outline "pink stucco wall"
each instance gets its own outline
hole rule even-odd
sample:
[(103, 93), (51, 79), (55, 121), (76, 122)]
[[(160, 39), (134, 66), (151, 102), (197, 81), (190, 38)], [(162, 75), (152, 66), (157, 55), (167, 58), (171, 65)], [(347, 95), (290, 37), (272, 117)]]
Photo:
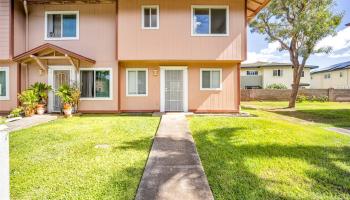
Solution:
[[(241, 61), (245, 59), (245, 44), (246, 40), (245, 19), (244, 11), (245, 5), (245, 0), (156, 0), (129, 0), (125, 1), (119, 1), (118, 48), (119, 60), (232, 60)], [(203, 37), (191, 36), (191, 5), (214, 5), (229, 6), (229, 36), (211, 37)], [(153, 30), (143, 30), (141, 27), (141, 5), (159, 5), (160, 13), (160, 25), (159, 29)]]
[[(209, 62), (164, 62), (161, 61), (157, 62), (122, 62), (120, 65), (120, 79), (121, 111), (160, 111), (160, 66), (188, 66), (188, 105), (189, 111), (198, 112), (239, 112), (239, 104), (238, 99), (239, 89), (237, 86), (237, 63)], [(148, 68), (148, 96), (140, 96), (134, 97), (126, 96), (126, 68)], [(222, 70), (222, 90), (218, 91), (210, 90), (211, 91), (200, 90), (200, 68), (212, 68), (210, 67), (221, 68)], [(158, 70), (158, 75), (153, 75), (153, 70)]]

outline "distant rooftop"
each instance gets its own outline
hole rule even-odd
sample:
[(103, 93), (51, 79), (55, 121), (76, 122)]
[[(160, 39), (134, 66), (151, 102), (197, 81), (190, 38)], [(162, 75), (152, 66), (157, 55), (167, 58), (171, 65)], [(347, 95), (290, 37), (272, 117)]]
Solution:
[[(253, 63), (243, 64), (242, 63), (241, 68), (252, 68), (269, 67), (275, 67), (277, 66), (288, 67), (293, 65), (290, 63), (271, 62), (255, 62), (257, 63)], [(318, 68), (318, 66), (310, 65), (306, 65), (305, 67), (307, 68), (314, 69)]]
[(335, 70), (349, 69), (350, 67), (350, 61), (346, 61), (348, 62), (339, 63), (334, 65), (331, 65), (331, 66), (319, 69), (312, 70), (311, 72), (312, 74), (324, 72), (337, 71)]

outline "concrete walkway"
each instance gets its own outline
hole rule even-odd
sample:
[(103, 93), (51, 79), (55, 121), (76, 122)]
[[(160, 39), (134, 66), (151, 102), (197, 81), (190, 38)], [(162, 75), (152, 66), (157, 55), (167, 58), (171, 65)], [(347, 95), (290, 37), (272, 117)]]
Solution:
[(210, 200), (214, 199), (205, 174), (195, 147), (194, 141), (189, 131), (188, 124), (186, 118), (183, 114), (168, 114), (163, 116), (150, 153), (142, 179), (137, 192), (136, 199), (139, 200), (181, 200)]
[(58, 115), (54, 115), (46, 114), (44, 115), (34, 115), (31, 117), (27, 117), (14, 121), (6, 123), (6, 125), (8, 128), (8, 132), (10, 132), (27, 128), (38, 125), (44, 123), (54, 120), (58, 118)]
[(334, 127), (325, 128), (328, 130), (334, 131), (338, 133), (343, 134), (350, 136), (350, 128), (342, 128)]

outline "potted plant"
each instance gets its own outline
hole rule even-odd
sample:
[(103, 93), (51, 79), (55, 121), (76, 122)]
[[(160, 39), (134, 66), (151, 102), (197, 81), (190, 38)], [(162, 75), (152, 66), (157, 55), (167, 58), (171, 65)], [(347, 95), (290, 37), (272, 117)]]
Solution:
[(79, 91), (78, 87), (72, 86), (72, 87), (68, 85), (64, 84), (66, 85), (63, 85), (57, 90), (56, 95), (61, 98), (60, 99), (63, 106), (63, 111), (66, 117), (68, 117), (72, 116), (73, 108), (74, 107), (76, 106), (78, 101), (79, 101), (80, 95), (80, 89)]
[(38, 98), (33, 90), (29, 89), (22, 92), (22, 93), (18, 95), (18, 98), (21, 103), (23, 107), (24, 113), (26, 117), (31, 116), (35, 114), (35, 112), (38, 102)]
[(51, 86), (44, 83), (38, 82), (33, 85), (31, 85), (30, 89), (32, 89), (34, 91), (38, 98), (37, 111), (38, 114), (41, 115), (45, 113), (46, 109), (47, 102), (48, 96), (48, 92), (52, 90), (52, 88)]

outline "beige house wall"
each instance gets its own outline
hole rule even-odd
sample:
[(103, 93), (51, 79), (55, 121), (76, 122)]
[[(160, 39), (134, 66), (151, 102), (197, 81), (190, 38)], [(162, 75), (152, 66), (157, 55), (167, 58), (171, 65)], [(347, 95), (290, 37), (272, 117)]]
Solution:
[[(340, 70), (328, 72), (324, 72), (312, 74), (311, 87), (311, 88), (316, 89), (326, 89), (330, 88), (339, 89), (350, 89), (350, 69), (343, 69), (345, 70)], [(331, 78), (327, 79), (323, 78), (326, 74), (330, 74)], [(340, 73), (342, 73), (342, 77), (340, 77)]]
[[(275, 83), (278, 84), (282, 84), (286, 86), (287, 86), (288, 89), (291, 89), (291, 86), (293, 82), (293, 71), (292, 67), (266, 67), (261, 69), (263, 69), (263, 87), (265, 88), (270, 85)], [(312, 84), (311, 83), (310, 70), (309, 68), (305, 68), (304, 71), (305, 76), (301, 78), (300, 83)], [(279, 77), (277, 77), (273, 76), (273, 70), (276, 70), (279, 69), (283, 70), (283, 76)]]

